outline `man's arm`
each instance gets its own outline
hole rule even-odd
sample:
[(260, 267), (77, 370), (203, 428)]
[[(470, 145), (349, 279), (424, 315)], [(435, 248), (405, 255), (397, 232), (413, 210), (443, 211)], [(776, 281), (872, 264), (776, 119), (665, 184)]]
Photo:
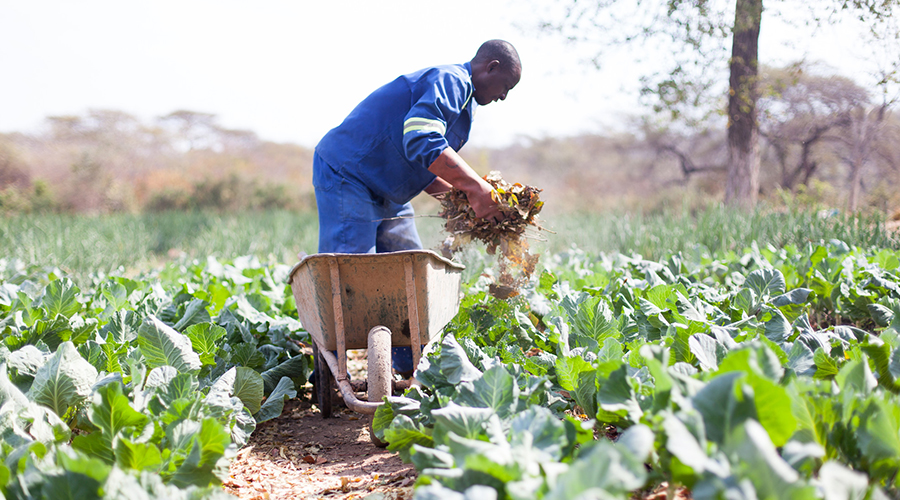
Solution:
[(435, 182), (425, 190), (430, 194), (437, 194), (446, 186), (437, 183), (442, 180), (466, 193), (467, 199), (477, 217), (500, 222), (504, 217), (499, 207), (492, 197), (493, 188), (483, 179), (451, 148), (447, 147), (440, 154), (434, 162), (428, 167), (429, 171), (438, 176)]
[(426, 187), (425, 190), (426, 193), (432, 196), (437, 196), (446, 193), (450, 191), (452, 187), (449, 183), (445, 181), (440, 177), (436, 177), (433, 182)]

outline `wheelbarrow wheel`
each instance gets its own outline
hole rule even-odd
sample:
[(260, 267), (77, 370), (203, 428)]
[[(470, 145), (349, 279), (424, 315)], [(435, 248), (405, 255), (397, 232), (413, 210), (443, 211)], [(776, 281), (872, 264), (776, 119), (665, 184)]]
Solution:
[(313, 340), (313, 351), (315, 370), (315, 376), (314, 381), (319, 409), (323, 418), (330, 418), (332, 415), (332, 394), (334, 391), (334, 379), (329, 367), (324, 357), (319, 352), (317, 344)]
[[(382, 402), (384, 397), (391, 395), (391, 333), (389, 329), (383, 326), (377, 326), (368, 333), (367, 368), (367, 394), (369, 402)], [(385, 447), (388, 443), (379, 439), (375, 435), (373, 427), (375, 416), (371, 416), (369, 424), (369, 431), (372, 442), (379, 447)]]

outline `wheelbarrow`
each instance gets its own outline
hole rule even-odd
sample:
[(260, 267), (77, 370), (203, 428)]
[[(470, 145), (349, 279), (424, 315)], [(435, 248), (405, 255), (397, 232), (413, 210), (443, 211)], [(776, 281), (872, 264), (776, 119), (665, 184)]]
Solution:
[[(373, 415), (385, 396), (391, 397), (391, 348), (395, 346), (411, 346), (414, 366), (418, 365), (421, 355), (421, 346), (434, 340), (446, 324), (457, 314), (462, 266), (427, 250), (411, 250), (387, 253), (363, 254), (317, 254), (306, 256), (292, 268), (289, 279), (301, 323), (312, 336), (316, 376), (317, 400), (324, 419), (332, 415), (331, 399), (335, 380), (348, 408), (356, 412)], [(367, 349), (367, 401), (359, 400), (353, 390), (347, 371), (347, 349)]]

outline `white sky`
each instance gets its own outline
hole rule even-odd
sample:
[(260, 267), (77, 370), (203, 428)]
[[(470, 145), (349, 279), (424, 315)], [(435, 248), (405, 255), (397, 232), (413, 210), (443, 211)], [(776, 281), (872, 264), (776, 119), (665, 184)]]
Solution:
[[(523, 63), (523, 79), (505, 101), (479, 108), (470, 143), (498, 147), (523, 136), (540, 137), (602, 131), (621, 125), (624, 114), (640, 112), (636, 99), (639, 77), (645, 69), (632, 64), (628, 52), (610, 54), (600, 72), (585, 65), (586, 49), (580, 54), (557, 38), (529, 34), (518, 26), (533, 27), (540, 17), (531, 3), (502, 0), (309, 1), (157, 0), (143, 2), (115, 0), (0, 0), (0, 132), (34, 132), (48, 115), (83, 114), (90, 108), (122, 110), (146, 121), (179, 109), (214, 113), (223, 127), (255, 131), (262, 139), (312, 146), (372, 90), (401, 74), (434, 64), (468, 61), (482, 41), (500, 37), (516, 45)], [(807, 54), (814, 59), (826, 59), (842, 73), (865, 83), (858, 40), (848, 28), (821, 30), (815, 37), (764, 17), (761, 62), (771, 64), (785, 63)]]

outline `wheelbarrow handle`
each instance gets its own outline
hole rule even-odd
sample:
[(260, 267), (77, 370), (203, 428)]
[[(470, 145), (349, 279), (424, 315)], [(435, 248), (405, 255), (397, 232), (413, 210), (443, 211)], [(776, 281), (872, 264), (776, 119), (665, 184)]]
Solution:
[[(334, 315), (337, 349), (341, 353), (346, 353), (346, 345), (344, 325), (343, 310), (341, 295), (339, 267), (337, 257), (330, 259), (330, 269), (332, 293), (332, 302)], [(340, 383), (342, 381), (347, 382), (346, 371), (346, 357), (342, 356), (338, 360), (338, 367), (336, 372), (333, 366), (332, 371), (335, 375), (336, 380)]]
[(408, 317), (410, 328), (410, 338), (413, 357), (413, 368), (417, 367), (419, 363), (421, 355), (420, 327), (419, 318), (419, 311), (417, 299), (417, 291), (415, 285), (415, 276), (413, 262), (410, 256), (404, 257), (405, 279), (407, 297)]
[[(357, 398), (347, 378), (340, 379), (336, 379), (339, 388), (343, 399), (348, 408), (356, 412), (366, 414), (374, 414), (377, 409), (384, 402), (372, 402), (362, 401)], [(338, 361), (334, 354), (326, 349), (319, 348), (318, 352), (325, 360), (333, 373), (338, 373)], [(393, 400), (393, 396), (388, 399)]]

